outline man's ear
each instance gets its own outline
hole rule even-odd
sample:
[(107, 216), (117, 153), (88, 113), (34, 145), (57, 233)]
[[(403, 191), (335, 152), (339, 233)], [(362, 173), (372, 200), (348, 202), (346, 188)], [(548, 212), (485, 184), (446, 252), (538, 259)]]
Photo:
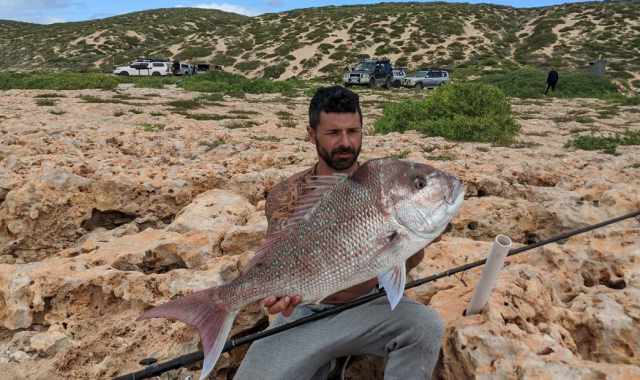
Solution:
[(316, 145), (316, 130), (310, 127), (307, 127), (308, 136), (311, 142), (315, 145)]

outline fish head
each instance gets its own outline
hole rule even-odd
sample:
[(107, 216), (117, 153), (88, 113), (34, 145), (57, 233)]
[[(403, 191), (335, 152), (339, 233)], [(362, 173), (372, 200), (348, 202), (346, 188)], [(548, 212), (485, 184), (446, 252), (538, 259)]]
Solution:
[(413, 162), (393, 159), (381, 168), (381, 177), (382, 187), (385, 191), (386, 204), (391, 211), (396, 221), (404, 227), (418, 239), (431, 241), (438, 237), (457, 213), (463, 201), (465, 192), (463, 183), (453, 175), (437, 169), (429, 165)]

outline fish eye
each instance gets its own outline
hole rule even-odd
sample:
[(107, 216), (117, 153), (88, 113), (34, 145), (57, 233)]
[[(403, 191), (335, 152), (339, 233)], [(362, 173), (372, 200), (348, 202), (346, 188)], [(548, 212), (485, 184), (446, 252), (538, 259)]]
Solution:
[(413, 181), (413, 184), (416, 189), (419, 190), (423, 189), (427, 185), (427, 181), (425, 177), (417, 176), (416, 176)]

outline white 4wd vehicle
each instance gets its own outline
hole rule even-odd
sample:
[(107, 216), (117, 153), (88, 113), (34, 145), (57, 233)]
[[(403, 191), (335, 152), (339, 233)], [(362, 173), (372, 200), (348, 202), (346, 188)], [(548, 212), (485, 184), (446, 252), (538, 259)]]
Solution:
[(151, 61), (136, 61), (127, 66), (119, 66), (114, 69), (113, 74), (127, 76), (164, 76), (172, 74), (171, 64), (169, 62)]

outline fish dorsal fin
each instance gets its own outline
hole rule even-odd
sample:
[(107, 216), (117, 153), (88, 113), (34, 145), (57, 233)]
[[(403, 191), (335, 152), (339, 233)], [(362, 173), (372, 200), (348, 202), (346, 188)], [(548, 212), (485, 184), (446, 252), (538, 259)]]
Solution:
[(303, 221), (306, 217), (326, 194), (330, 193), (335, 187), (339, 183), (349, 178), (346, 174), (337, 173), (332, 175), (322, 176), (311, 176), (304, 182), (300, 192), (302, 195), (296, 202), (293, 210), (288, 217), (282, 229), (287, 229)]

